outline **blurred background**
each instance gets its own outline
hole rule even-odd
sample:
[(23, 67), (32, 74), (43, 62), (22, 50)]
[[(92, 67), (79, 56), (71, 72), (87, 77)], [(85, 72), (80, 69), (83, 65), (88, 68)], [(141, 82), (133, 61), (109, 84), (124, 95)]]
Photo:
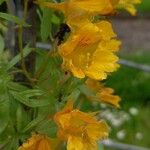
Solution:
[(121, 106), (121, 110), (111, 110), (111, 109), (104, 113), (104, 117), (105, 116), (112, 126), (111, 133), (111, 139), (118, 141), (122, 143), (126, 143), (144, 147), (150, 148), (150, 137), (149, 139), (150, 133), (150, 0), (142, 0), (142, 4), (136, 8), (139, 10), (137, 16), (133, 17), (128, 14), (124, 12), (120, 13), (118, 17), (116, 16), (112, 18), (113, 26), (118, 35), (118, 38), (122, 40), (122, 45), (121, 50), (119, 54), (121, 59), (120, 63), (125, 65), (121, 65), (120, 69), (116, 72), (107, 80), (106, 85), (114, 88), (116, 92), (122, 99)]

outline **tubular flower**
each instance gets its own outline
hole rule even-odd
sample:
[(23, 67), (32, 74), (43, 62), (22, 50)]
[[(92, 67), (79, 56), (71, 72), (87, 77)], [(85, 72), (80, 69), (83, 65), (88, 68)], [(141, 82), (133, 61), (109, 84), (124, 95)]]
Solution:
[(66, 18), (67, 23), (69, 24), (73, 24), (80, 25), (80, 23), (85, 22), (92, 16), (98, 15), (99, 14), (103, 14), (109, 10), (109, 13), (111, 9), (112, 11), (112, 7), (113, 7), (110, 1), (111, 0), (66, 0), (66, 1), (59, 3), (43, 2), (39, 2), (38, 1), (39, 5), (50, 8), (51, 9), (55, 9), (60, 11), (63, 12)]
[(117, 60), (118, 62), (118, 57), (114, 54), (119, 48), (121, 42), (115, 39), (116, 35), (113, 31), (110, 23), (106, 21), (101, 21), (101, 22), (94, 24), (90, 23), (86, 24), (81, 28), (74, 33), (71, 34), (67, 41), (63, 44), (59, 46), (59, 52), (60, 54), (63, 58), (63, 67), (71, 71), (75, 77), (82, 78), (86, 77), (87, 76), (93, 79), (100, 80), (104, 79), (107, 77), (107, 73), (109, 73), (115, 71), (118, 67)]
[(67, 150), (97, 150), (97, 141), (104, 138), (108, 136), (108, 127), (106, 123), (102, 121), (98, 121), (91, 115), (80, 111), (76, 109), (73, 109), (73, 105), (72, 101), (68, 101), (68, 102), (64, 109), (56, 114), (54, 118), (54, 119), (58, 126), (58, 137), (62, 139), (67, 141)]
[(119, 0), (110, 0), (110, 4), (108, 5), (106, 5), (108, 6), (104, 8), (101, 12), (102, 15), (106, 15), (111, 14), (115, 11), (115, 9), (119, 2)]
[(54, 150), (54, 148), (56, 144), (55, 143), (57, 142), (53, 142), (55, 141), (51, 139), (46, 136), (38, 134), (33, 134), (31, 138), (29, 139), (27, 139), (29, 140), (17, 149), (20, 150)]
[(110, 104), (117, 107), (120, 107), (119, 103), (121, 99), (119, 96), (115, 95), (113, 95), (114, 91), (112, 88), (108, 88), (103, 86), (104, 85), (99, 82), (99, 81), (88, 79), (86, 81), (87, 88), (88, 87), (93, 90), (96, 94), (96, 101), (98, 101)]
[(121, 8), (125, 9), (132, 15), (136, 15), (136, 9), (134, 5), (142, 3), (141, 2), (141, 0), (120, 0), (117, 6), (117, 8)]

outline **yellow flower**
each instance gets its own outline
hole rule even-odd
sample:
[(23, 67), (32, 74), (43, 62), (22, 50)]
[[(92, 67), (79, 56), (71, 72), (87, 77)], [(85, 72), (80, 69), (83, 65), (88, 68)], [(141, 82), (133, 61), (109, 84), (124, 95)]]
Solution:
[(105, 103), (107, 103), (113, 105), (117, 107), (120, 107), (119, 103), (121, 99), (120, 98), (119, 96), (115, 95), (113, 95), (114, 91), (112, 88), (102, 88), (96, 95), (100, 100), (101, 101)]
[(102, 15), (106, 15), (113, 14), (115, 11), (115, 9), (117, 5), (119, 2), (119, 0), (110, 0), (109, 6), (108, 4), (107, 7), (104, 8), (101, 12)]
[(54, 150), (54, 147), (56, 147), (56, 141), (54, 139), (50, 139), (49, 137), (43, 135), (37, 134), (33, 134), (31, 138), (29, 139), (27, 139), (29, 140), (17, 149), (20, 150)]
[(71, 71), (75, 77), (82, 78), (86, 77), (87, 76), (93, 79), (100, 80), (104, 79), (107, 77), (107, 73), (109, 73), (115, 71), (118, 67), (118, 63), (117, 65), (118, 57), (113, 53), (118, 50), (121, 42), (115, 39), (116, 35), (113, 31), (110, 23), (106, 21), (101, 21), (101, 22), (94, 24), (91, 23), (85, 24), (78, 30), (71, 34), (67, 41), (63, 44), (59, 46), (59, 52), (60, 54), (63, 58), (63, 67)]
[(106, 123), (102, 121), (98, 121), (90, 114), (85, 113), (80, 111), (76, 109), (73, 109), (73, 105), (72, 101), (68, 101), (68, 102), (64, 109), (56, 114), (54, 118), (54, 119), (58, 126), (58, 137), (66, 141), (67, 141), (67, 150), (97, 150), (97, 141), (104, 138), (108, 136), (108, 127)]
[(70, 25), (76, 24), (74, 25), (79, 25), (83, 22), (85, 22), (92, 16), (94, 16), (98, 14), (104, 14), (105, 11), (109, 9), (109, 10), (112, 9), (112, 3), (111, 5), (110, 0), (67, 0), (65, 1), (60, 3), (42, 2), (38, 1), (39, 5), (50, 8), (51, 9), (55, 9), (60, 11), (63, 12), (66, 18), (68, 24)]
[(88, 87), (93, 90), (96, 94), (96, 99), (94, 100), (110, 104), (117, 107), (120, 107), (119, 103), (121, 99), (119, 96), (115, 95), (113, 95), (114, 91), (112, 88), (108, 88), (103, 86), (103, 84), (95, 80), (89, 79), (87, 79), (86, 82), (87, 87)]
[(110, 0), (110, 2), (114, 8), (117, 4), (118, 4), (120, 0)]
[(142, 3), (141, 2), (141, 0), (120, 0), (118, 4), (117, 8), (121, 8), (125, 9), (132, 15), (136, 15), (136, 9), (134, 5)]

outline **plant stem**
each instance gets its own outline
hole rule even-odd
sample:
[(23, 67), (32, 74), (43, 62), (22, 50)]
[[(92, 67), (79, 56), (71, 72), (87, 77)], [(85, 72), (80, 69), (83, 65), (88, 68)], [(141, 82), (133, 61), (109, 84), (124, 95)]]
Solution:
[(21, 64), (23, 71), (23, 72), (27, 78), (32, 84), (33, 82), (33, 80), (30, 76), (26, 68), (24, 57), (23, 50), (23, 37), (22, 39), (23, 33), (23, 27), (21, 26), (19, 26), (18, 35), (19, 46), (21, 58)]
[(30, 0), (24, 0), (24, 8), (23, 17), (25, 21), (26, 19), (28, 7), (28, 1)]
[(35, 79), (37, 79), (41, 76), (45, 69), (49, 61), (49, 57), (56, 52), (57, 43), (57, 39), (53, 44), (52, 49), (53, 47), (53, 50), (49, 50), (49, 51), (46, 57), (44, 62), (42, 64), (37, 71), (35, 75)]
[[(23, 38), (24, 34), (24, 32), (27, 30), (24, 30), (23, 26), (20, 25), (18, 29), (18, 44), (20, 52), (21, 58), (21, 65), (23, 72), (23, 73), (30, 82), (33, 87), (35, 80), (36, 79), (31, 78), (31, 75), (28, 71), (28, 67), (27, 69), (26, 62), (24, 56), (23, 49), (24, 43), (25, 45), (24, 40), (27, 40)], [(25, 22), (28, 14), (28, 4), (29, 0), (24, 0), (24, 4), (23, 15), (23, 19)]]

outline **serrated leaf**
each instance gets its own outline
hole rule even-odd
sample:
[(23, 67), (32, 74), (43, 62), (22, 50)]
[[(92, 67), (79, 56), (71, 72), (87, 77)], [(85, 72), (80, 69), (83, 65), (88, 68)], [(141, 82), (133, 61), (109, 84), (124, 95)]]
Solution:
[[(9, 70), (10, 69), (15, 65), (21, 60), (21, 54), (20, 53), (14, 57), (8, 64), (7, 69)], [(33, 48), (29, 48), (28, 45), (23, 49), (24, 57), (25, 57), (29, 54), (30, 54), (31, 51), (32, 53)]]
[(52, 26), (51, 21), (52, 15), (52, 11), (51, 11), (47, 9), (43, 9), (43, 16), (41, 22), (41, 35), (42, 41), (48, 40), (47, 39), (50, 34), (51, 30), (51, 24)]
[(0, 55), (3, 51), (4, 49), (4, 40), (1, 34), (0, 35)]
[(29, 27), (31, 26), (24, 21), (24, 20), (17, 17), (13, 15), (5, 13), (0, 12), (0, 18), (5, 19), (5, 20), (13, 22), (19, 25), (21, 25), (25, 27)]

